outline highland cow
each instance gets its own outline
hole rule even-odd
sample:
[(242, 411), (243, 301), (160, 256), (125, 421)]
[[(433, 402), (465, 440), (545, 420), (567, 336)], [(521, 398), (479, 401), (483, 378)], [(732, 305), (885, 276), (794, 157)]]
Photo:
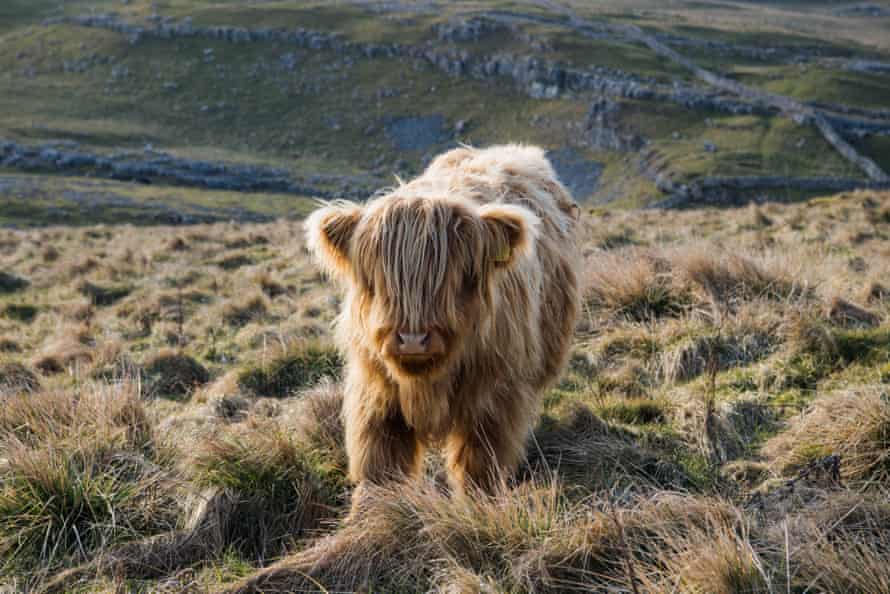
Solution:
[(436, 158), (421, 176), (363, 204), (335, 203), (315, 211), (306, 224), (308, 246), (325, 270), (347, 288), (344, 306), (337, 324), (337, 337), (347, 359), (343, 413), (350, 478), (359, 485), (403, 478), (419, 473), (424, 448), (442, 446), (451, 487), (459, 493), (470, 485), (490, 491), (518, 467), (543, 391), (556, 379), (565, 363), (579, 309), (579, 257), (575, 242), (578, 208), (539, 148), (511, 145), (485, 149), (457, 148)]

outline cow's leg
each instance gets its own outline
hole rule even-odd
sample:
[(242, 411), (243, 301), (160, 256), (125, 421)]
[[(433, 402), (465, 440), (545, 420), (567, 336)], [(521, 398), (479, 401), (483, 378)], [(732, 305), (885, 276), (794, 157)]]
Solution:
[(349, 476), (356, 486), (352, 500), (353, 513), (357, 511), (367, 491), (368, 484), (380, 485), (390, 481), (398, 481), (417, 474), (422, 458), (422, 448), (415, 432), (405, 421), (400, 412), (394, 411), (382, 416), (363, 414), (363, 410), (353, 410), (351, 414), (346, 414), (346, 448), (349, 461)]
[(528, 428), (516, 410), (501, 417), (486, 416), (466, 426), (456, 427), (447, 438), (445, 445), (445, 453), (449, 480), (455, 493), (462, 494), (469, 488), (477, 488), (488, 493), (494, 493), (500, 485), (512, 476), (523, 454), (526, 435)]

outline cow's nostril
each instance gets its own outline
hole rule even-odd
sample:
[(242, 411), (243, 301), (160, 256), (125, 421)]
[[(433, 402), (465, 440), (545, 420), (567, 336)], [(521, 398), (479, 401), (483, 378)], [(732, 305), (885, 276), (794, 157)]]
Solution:
[(431, 334), (427, 332), (419, 333), (397, 332), (396, 337), (398, 349), (401, 354), (412, 355), (416, 355), (425, 354), (429, 351), (431, 342)]

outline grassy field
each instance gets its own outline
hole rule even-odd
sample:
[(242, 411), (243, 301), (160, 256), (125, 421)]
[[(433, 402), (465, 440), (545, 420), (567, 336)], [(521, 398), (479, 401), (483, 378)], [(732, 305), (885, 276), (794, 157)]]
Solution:
[(367, 510), (347, 519), (349, 492), (338, 412), (341, 359), (330, 343), (330, 324), (340, 304), (336, 293), (307, 258), (298, 221), (170, 227), (109, 225), (46, 227), (0, 233), (0, 452), (0, 581), (19, 589), (42, 588), (58, 591), (223, 591), (273, 563), (263, 587), (273, 591), (612, 592), (887, 592), (890, 576), (883, 558), (887, 547), (890, 408), (889, 194), (857, 193), (792, 205), (672, 212), (590, 210), (584, 213), (585, 305), (568, 371), (546, 396), (525, 466), (513, 482), (494, 498), (451, 499), (436, 488), (437, 458), (430, 457), (428, 476), (416, 484), (378, 492)]
[(315, 208), (316, 200), (307, 197), (258, 193), (216, 191), (73, 177), (18, 174), (0, 175), (0, 185), (4, 196), (0, 206), (0, 226), (21, 227), (40, 227), (48, 225), (65, 225), (72, 226), (105, 224), (109, 225), (124, 224), (144, 225), (201, 221), (252, 220), (274, 220), (280, 217), (294, 218), (306, 215)]

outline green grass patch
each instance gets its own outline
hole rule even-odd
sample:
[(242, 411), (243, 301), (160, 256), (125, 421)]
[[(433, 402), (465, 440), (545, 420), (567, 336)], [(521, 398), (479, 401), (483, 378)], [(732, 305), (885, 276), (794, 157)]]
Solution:
[(9, 303), (4, 306), (2, 312), (4, 317), (17, 321), (24, 322), (31, 322), (37, 315), (39, 311), (38, 307), (30, 304), (16, 303)]
[[(4, 189), (0, 203), (0, 224), (30, 227), (53, 225), (66, 225), (71, 226), (105, 224), (157, 225), (193, 220), (228, 220), (242, 218), (258, 219), (283, 217), (294, 218), (305, 216), (317, 206), (313, 199), (294, 195), (223, 191), (152, 184), (148, 185), (90, 178), (56, 175), (10, 173), (0, 173)], [(0, 292), (4, 291), (0, 277)]]
[(185, 354), (171, 351), (162, 351), (148, 360), (142, 369), (149, 391), (158, 395), (180, 397), (190, 394), (195, 388), (209, 381), (210, 375), (206, 368), (193, 358)]
[(315, 487), (328, 487), (336, 490), (342, 486), (329, 469), (325, 469), (321, 461), (313, 460), (313, 455), (282, 432), (275, 432), (267, 437), (256, 434), (240, 435), (228, 433), (207, 443), (196, 458), (194, 467), (196, 484), (231, 489), (244, 496), (261, 498), (273, 505), (283, 506), (294, 503), (300, 499), (301, 487), (307, 480), (313, 482)]
[(100, 306), (110, 306), (127, 296), (132, 292), (132, 287), (123, 285), (100, 285), (85, 281), (79, 287), (79, 292), (84, 296), (88, 298), (93, 305)]
[(238, 375), (237, 379), (239, 387), (252, 394), (260, 396), (286, 397), (301, 389), (312, 385), (325, 377), (339, 378), (342, 372), (343, 362), (338, 352), (332, 348), (309, 344), (297, 346), (267, 362), (243, 369)]
[(870, 108), (887, 108), (887, 96), (890, 95), (890, 78), (880, 75), (845, 71), (838, 68), (828, 68), (812, 65), (790, 65), (740, 73), (742, 81), (754, 85), (771, 92), (789, 96), (802, 101), (811, 101), (842, 104)]
[(5, 272), (0, 272), (0, 293), (12, 293), (26, 288), (30, 285), (29, 281), (16, 275)]
[(604, 420), (631, 425), (640, 425), (664, 423), (666, 418), (666, 406), (664, 402), (646, 398), (635, 398), (633, 399), (611, 399), (599, 404), (594, 407), (595, 412)]
[(82, 551), (88, 552), (105, 545), (112, 539), (141, 533), (141, 526), (117, 521), (127, 517), (129, 522), (140, 519), (135, 513), (140, 489), (125, 476), (133, 468), (96, 467), (94, 459), (88, 454), (55, 449), (38, 451), (19, 452), (12, 469), (6, 474), (0, 494), (0, 550), (6, 560), (5, 569), (30, 567)]
[[(858, 177), (860, 173), (834, 151), (812, 126), (799, 126), (787, 118), (759, 116), (731, 116), (712, 114), (686, 126), (678, 124), (674, 129), (681, 133), (679, 139), (661, 137), (652, 144), (654, 150), (677, 177), (675, 181), (704, 176), (755, 176), (766, 175)], [(706, 142), (717, 147), (713, 153), (705, 149)]]
[(178, 509), (172, 496), (171, 483), (164, 473), (168, 461), (153, 443), (150, 423), (135, 390), (104, 391), (69, 393), (20, 394), (5, 400), (0, 420), (0, 441), (5, 454), (0, 474), (0, 575), (21, 577), (36, 569), (54, 569), (64, 564), (76, 565), (104, 548), (124, 540), (143, 537), (173, 529)]
[(890, 327), (879, 327), (870, 329), (844, 330), (839, 330), (834, 333), (839, 355), (845, 363), (857, 362), (868, 365), (882, 364), (890, 361)]

